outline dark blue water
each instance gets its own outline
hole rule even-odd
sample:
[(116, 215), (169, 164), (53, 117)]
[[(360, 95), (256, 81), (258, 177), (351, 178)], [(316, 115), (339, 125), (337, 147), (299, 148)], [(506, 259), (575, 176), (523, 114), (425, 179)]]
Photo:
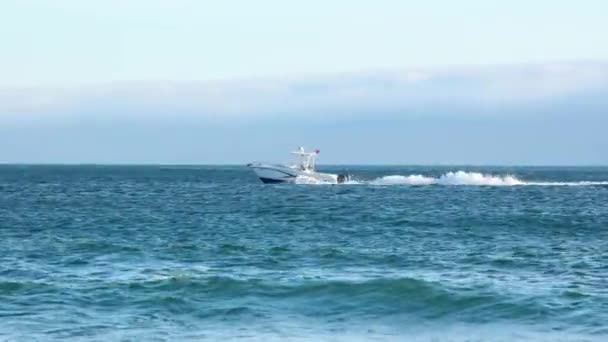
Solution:
[(262, 185), (246, 167), (85, 166), (1, 166), (0, 177), (0, 340), (16, 341), (83, 340), (143, 340), (369, 341), (607, 341), (608, 333), (608, 168), (348, 167), (358, 184), (338, 185)]

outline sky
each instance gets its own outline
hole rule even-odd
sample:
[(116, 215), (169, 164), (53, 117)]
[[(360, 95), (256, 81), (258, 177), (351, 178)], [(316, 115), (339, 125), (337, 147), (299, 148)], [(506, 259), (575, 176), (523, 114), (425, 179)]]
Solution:
[(304, 2), (272, 0), (247, 1), (143, 0), (5, 0), (0, 3), (0, 163), (118, 163), (237, 164), (258, 160), (283, 161), (296, 145), (323, 150), (318, 163), (377, 164), (554, 164), (583, 165), (608, 164), (608, 135), (601, 130), (608, 125), (608, 34), (608, 2), (596, 0), (566, 1), (481, 1), (311, 0)]

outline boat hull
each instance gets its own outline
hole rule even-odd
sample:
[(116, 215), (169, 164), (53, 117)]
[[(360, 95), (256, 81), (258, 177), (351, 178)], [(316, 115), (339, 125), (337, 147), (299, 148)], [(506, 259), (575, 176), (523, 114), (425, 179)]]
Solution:
[(288, 181), (275, 179), (262, 177), (259, 177), (262, 182), (266, 184), (275, 184), (288, 183)]
[(295, 183), (299, 182), (306, 183), (338, 183), (339, 181), (338, 175), (314, 172), (299, 170), (298, 168), (281, 165), (262, 164), (258, 163), (253, 163), (248, 165), (263, 183), (273, 184), (282, 183)]
[(262, 182), (267, 183), (273, 184), (280, 183), (294, 183), (299, 174), (296, 171), (289, 168), (277, 165), (253, 164), (248, 165), (255, 173), (259, 177)]

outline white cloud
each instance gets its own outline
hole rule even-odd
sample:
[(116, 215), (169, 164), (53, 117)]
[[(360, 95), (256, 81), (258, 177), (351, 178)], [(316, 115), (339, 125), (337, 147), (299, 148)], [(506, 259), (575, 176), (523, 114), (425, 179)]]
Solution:
[(205, 82), (185, 82), (129, 83), (76, 87), (42, 87), (0, 88), (0, 119), (15, 118), (42, 119), (46, 117), (54, 118), (61, 115), (79, 118), (85, 115), (111, 115), (146, 117), (157, 115), (184, 115), (216, 120), (256, 118), (281, 114), (336, 115), (350, 115), (354, 112), (400, 111), (406, 113), (408, 109), (446, 107), (453, 105), (513, 105), (550, 102), (558, 98), (608, 92), (608, 63), (562, 63), (537, 65), (439, 69), (434, 70), (384, 71), (286, 79), (259, 79)]

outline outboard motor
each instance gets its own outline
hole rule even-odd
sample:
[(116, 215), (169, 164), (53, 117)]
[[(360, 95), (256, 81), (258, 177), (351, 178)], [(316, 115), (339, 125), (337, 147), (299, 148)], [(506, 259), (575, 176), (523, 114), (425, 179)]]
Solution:
[(337, 183), (339, 184), (347, 182), (350, 180), (350, 176), (346, 174), (339, 174), (337, 177)]

